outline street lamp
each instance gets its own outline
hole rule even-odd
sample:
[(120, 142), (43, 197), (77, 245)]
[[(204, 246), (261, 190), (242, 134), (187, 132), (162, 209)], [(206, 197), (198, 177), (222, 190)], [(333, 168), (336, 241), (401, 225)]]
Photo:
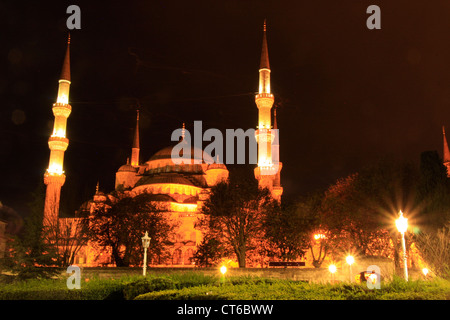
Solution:
[(144, 237), (142, 237), (142, 243), (144, 250), (144, 254), (143, 271), (143, 276), (146, 276), (147, 262), (147, 250), (150, 244), (151, 237), (148, 236), (148, 232), (146, 230)]
[(427, 268), (423, 268), (422, 271), (425, 277), (426, 278), (429, 271)]
[(402, 237), (403, 260), (404, 264), (404, 272), (405, 280), (408, 281), (407, 259), (406, 252), (406, 248), (405, 239), (404, 235), (407, 230), (408, 226), (407, 218), (404, 218), (402, 210), (398, 213), (400, 214), (399, 218), (394, 222), (396, 222), (396, 226), (399, 232), (401, 233)]
[(220, 269), (220, 271), (222, 274), (222, 284), (226, 283), (225, 282), (225, 274), (227, 271), (227, 267), (224, 265), (222, 265)]
[(220, 272), (223, 274), (221, 275), (225, 275), (226, 271), (227, 273), (227, 268), (224, 264), (222, 267), (221, 265)]
[(331, 265), (330, 265), (328, 269), (329, 269), (329, 270), (332, 275), (332, 282), (334, 282), (334, 274), (337, 270), (336, 266), (333, 264)]
[(351, 283), (352, 281), (352, 265), (355, 261), (353, 256), (350, 255), (346, 257), (346, 261), (348, 265), (349, 264), (350, 280)]

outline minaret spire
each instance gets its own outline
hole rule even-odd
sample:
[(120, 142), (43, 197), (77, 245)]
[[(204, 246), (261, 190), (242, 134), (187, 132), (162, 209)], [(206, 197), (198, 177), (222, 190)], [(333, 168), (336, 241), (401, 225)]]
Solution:
[(271, 190), (272, 194), (275, 199), (280, 200), (283, 191), (279, 183), (279, 174), (282, 166), (278, 162), (278, 151), (279, 147), (274, 140), (276, 138), (277, 132), (276, 115), (274, 121), (275, 126), (272, 130), (271, 120), (272, 116), (271, 110), (274, 102), (274, 97), (271, 92), (270, 77), (271, 72), (269, 60), (267, 41), (267, 23), (264, 19), (263, 32), (263, 40), (262, 44), (260, 65), (259, 72), (259, 90), (255, 97), (255, 102), (258, 108), (258, 128), (256, 132), (256, 138), (258, 145), (258, 165), (255, 169), (255, 177), (258, 181), (259, 186)]
[(71, 81), (70, 64), (70, 32), (68, 35), (66, 52), (62, 69), (60, 79), (63, 80)]
[(134, 168), (135, 167), (139, 166), (139, 155), (140, 151), (139, 134), (139, 109), (137, 109), (137, 113), (136, 124), (133, 142), (132, 149), (131, 164)]
[(264, 93), (271, 94), (270, 79), (270, 74), (271, 70), (270, 69), (268, 49), (266, 32), (267, 30), (266, 20), (264, 20), (263, 35), (263, 40), (262, 44), (260, 64), (259, 73), (259, 95)]
[(266, 32), (267, 28), (266, 19), (264, 20), (263, 35), (263, 39), (260, 64), (260, 69), (268, 69), (270, 70), (269, 58), (268, 51), (267, 39)]
[(446, 137), (445, 129), (444, 125), (442, 128), (443, 132), (443, 164), (446, 166), (447, 170), (447, 176), (450, 177), (450, 153)]
[(62, 68), (61, 76), (59, 82), (57, 98), (56, 103), (54, 103), (52, 109), (54, 117), (54, 122), (53, 131), (48, 141), (50, 151), (49, 166), (44, 175), (44, 182), (47, 186), (44, 208), (44, 227), (53, 226), (57, 223), (59, 214), (60, 192), (66, 177), (63, 170), (64, 154), (68, 146), (69, 142), (66, 136), (66, 132), (67, 120), (71, 112), (71, 106), (69, 103), (70, 79), (70, 35), (69, 35), (66, 52)]

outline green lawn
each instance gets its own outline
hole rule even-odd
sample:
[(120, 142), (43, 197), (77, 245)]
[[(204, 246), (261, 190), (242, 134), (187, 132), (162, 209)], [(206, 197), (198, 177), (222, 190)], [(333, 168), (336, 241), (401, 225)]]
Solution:
[(381, 289), (369, 290), (365, 284), (351, 284), (347, 283), (331, 284), (317, 284), (297, 281), (248, 277), (236, 277), (226, 278), (224, 282), (220, 277), (205, 275), (200, 272), (189, 272), (187, 273), (171, 273), (164, 275), (151, 275), (145, 278), (138, 276), (121, 277), (117, 279), (106, 279), (92, 278), (88, 281), (82, 280), (81, 289), (68, 290), (66, 284), (66, 278), (42, 280), (14, 281), (10, 278), (0, 278), (0, 300), (103, 300), (107, 299), (124, 300), (136, 299), (143, 300), (236, 300), (450, 300), (450, 281), (438, 278), (428, 281), (411, 281), (407, 283), (398, 277), (391, 282), (381, 283)]

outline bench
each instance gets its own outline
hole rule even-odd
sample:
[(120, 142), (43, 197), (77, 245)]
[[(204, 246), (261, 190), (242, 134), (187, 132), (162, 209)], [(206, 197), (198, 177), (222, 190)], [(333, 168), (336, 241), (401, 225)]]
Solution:
[(269, 267), (298, 267), (305, 266), (305, 262), (301, 262), (289, 261), (287, 262), (269, 262)]

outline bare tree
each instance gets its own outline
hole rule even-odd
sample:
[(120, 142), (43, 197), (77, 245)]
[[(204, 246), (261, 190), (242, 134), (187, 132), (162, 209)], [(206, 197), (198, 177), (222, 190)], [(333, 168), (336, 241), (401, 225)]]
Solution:
[(436, 232), (423, 232), (415, 236), (415, 242), (423, 258), (431, 268), (431, 270), (437, 275), (446, 278), (450, 278), (450, 223), (447, 223), (446, 226), (440, 229)]

